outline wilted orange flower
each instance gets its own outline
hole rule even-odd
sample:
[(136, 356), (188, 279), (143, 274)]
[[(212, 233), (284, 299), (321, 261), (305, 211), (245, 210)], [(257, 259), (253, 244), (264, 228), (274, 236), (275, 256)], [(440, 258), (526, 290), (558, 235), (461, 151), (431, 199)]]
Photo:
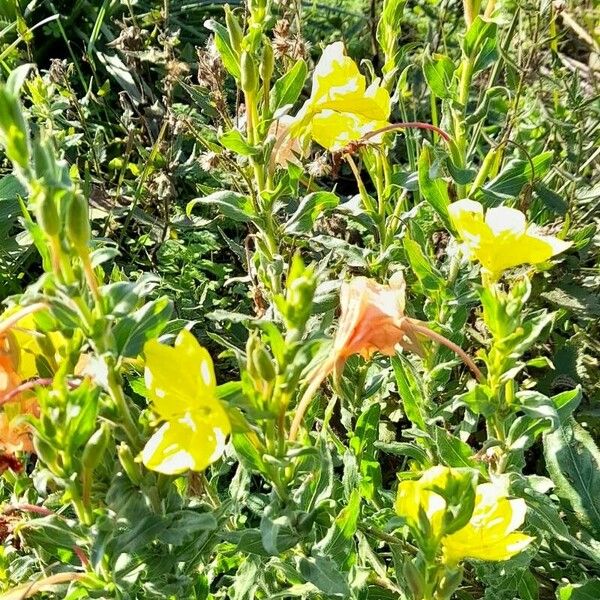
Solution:
[[(29, 425), (23, 421), (22, 416), (26, 414), (37, 414), (38, 410), (37, 400), (30, 398), (18, 398), (5, 405), (0, 413), (0, 473), (8, 468), (17, 471), (22, 470), (22, 465), (15, 455), (17, 451), (28, 452), (33, 452), (33, 447)], [(2, 354), (0, 358), (0, 399), (18, 388), (20, 381), (9, 356)]]
[(358, 354), (368, 359), (377, 351), (388, 356), (394, 356), (398, 344), (404, 349), (422, 355), (423, 350), (414, 330), (410, 327), (411, 321), (404, 316), (405, 300), (405, 283), (401, 273), (397, 273), (391, 279), (389, 285), (383, 285), (365, 277), (358, 277), (342, 285), (340, 298), (341, 312), (338, 328), (334, 341), (333, 355), (335, 359), (334, 368), (337, 372), (351, 355)]
[[(30, 342), (30, 336), (25, 334), (23, 329), (11, 331), (16, 324), (33, 326), (31, 313), (38, 308), (29, 307), (9, 316), (4, 320), (0, 336), (0, 454), (3, 458), (2, 465), (18, 465), (14, 458), (14, 453), (19, 451), (28, 452), (34, 452), (32, 443), (30, 427), (23, 419), (24, 415), (39, 416), (39, 407), (37, 402), (34, 398), (18, 393), (19, 387), (23, 380), (35, 374), (35, 361)], [(9, 459), (14, 459), (12, 463)]]
[(479, 380), (482, 374), (469, 356), (458, 346), (443, 336), (427, 327), (425, 323), (404, 315), (405, 303), (405, 282), (401, 273), (396, 273), (387, 286), (365, 277), (358, 277), (342, 285), (340, 298), (341, 314), (331, 356), (324, 362), (309, 376), (310, 382), (298, 405), (290, 430), (289, 440), (295, 439), (305, 411), (323, 380), (333, 371), (336, 377), (340, 374), (345, 362), (350, 356), (358, 354), (368, 359), (376, 352), (389, 356), (394, 356), (397, 346), (423, 356), (423, 347), (419, 338), (428, 338), (449, 348), (461, 358)]

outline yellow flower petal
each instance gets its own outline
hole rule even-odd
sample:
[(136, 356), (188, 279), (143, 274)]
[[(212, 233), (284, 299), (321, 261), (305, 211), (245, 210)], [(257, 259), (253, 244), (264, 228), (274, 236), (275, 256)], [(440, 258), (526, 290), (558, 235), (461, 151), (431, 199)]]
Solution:
[(557, 254), (567, 249), (571, 244), (554, 237), (539, 234), (534, 226), (528, 226), (525, 215), (520, 211), (507, 207), (500, 207), (489, 209), (484, 217), (482, 204), (471, 200), (462, 200), (449, 205), (450, 217), (472, 260), (477, 260), (492, 281), (498, 279), (505, 270), (523, 264), (537, 264), (548, 260)]
[(506, 560), (523, 550), (534, 539), (526, 535), (514, 532), (524, 522), (526, 511), (526, 505), (523, 499), (507, 499), (502, 488), (498, 485), (493, 483), (477, 485), (477, 496), (473, 514), (468, 524), (461, 529), (443, 538), (444, 557), (450, 564), (455, 564), (466, 558), (494, 561)]
[(489, 561), (500, 561), (507, 560), (524, 550), (534, 539), (522, 533), (513, 533), (500, 540), (492, 539), (482, 531), (470, 531), (468, 537), (454, 538), (457, 534), (444, 537), (444, 558), (450, 564), (456, 564), (465, 559), (471, 559)]
[(153, 340), (149, 341), (144, 348), (146, 360), (145, 379), (148, 395), (152, 402), (154, 411), (163, 419), (168, 420), (196, 407), (206, 399), (213, 398), (216, 384), (211, 358), (207, 351), (201, 346), (190, 332), (184, 330), (178, 335), (174, 348)]
[(290, 135), (305, 140), (308, 136), (327, 149), (337, 151), (352, 141), (358, 140), (366, 133), (384, 127), (390, 114), (391, 104), (389, 92), (380, 86), (379, 80), (373, 82), (367, 87), (365, 78), (360, 72), (355, 62), (345, 54), (343, 43), (337, 42), (325, 48), (314, 70), (312, 93), (299, 112), (290, 127)]
[(446, 506), (446, 502), (441, 496), (431, 491), (423, 489), (421, 481), (402, 481), (399, 485), (395, 505), (396, 513), (400, 516), (404, 517), (410, 526), (417, 528), (419, 527), (419, 513), (421, 508), (424, 511), (431, 526), (434, 535), (440, 534)]
[(226, 414), (219, 402), (215, 401), (198, 410), (186, 413), (180, 418), (165, 422), (148, 441), (142, 452), (142, 459), (145, 466), (149, 469), (159, 472), (172, 475), (182, 473), (188, 470), (201, 471), (219, 458), (223, 453), (226, 443), (226, 438), (230, 431), (230, 424)]

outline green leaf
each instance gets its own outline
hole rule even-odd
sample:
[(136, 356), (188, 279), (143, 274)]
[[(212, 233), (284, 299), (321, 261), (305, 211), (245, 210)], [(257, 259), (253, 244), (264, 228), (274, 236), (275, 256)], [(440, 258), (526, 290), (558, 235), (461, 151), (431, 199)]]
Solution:
[(307, 558), (301, 557), (298, 562), (298, 570), (308, 583), (309, 582), (316, 586), (319, 590), (328, 595), (346, 597), (351, 593), (346, 579), (340, 571), (337, 565), (331, 558), (322, 556)]
[(141, 352), (146, 341), (157, 337), (165, 327), (171, 315), (173, 307), (172, 303), (168, 297), (164, 296), (145, 305), (130, 316), (122, 319), (117, 323), (113, 331), (120, 357), (137, 357)]
[(560, 588), (557, 593), (557, 600), (598, 600), (600, 597), (600, 579), (592, 579), (583, 583), (569, 584)]
[(404, 412), (409, 420), (419, 428), (424, 431), (426, 430), (426, 420), (427, 414), (425, 404), (425, 400), (421, 383), (418, 376), (408, 358), (402, 355), (398, 355), (391, 359), (397, 386)]
[(484, 474), (485, 469), (482, 463), (472, 459), (475, 453), (471, 447), (467, 444), (440, 427), (435, 427), (434, 432), (434, 439), (439, 455), (444, 464), (450, 467), (465, 467), (477, 469)]
[(427, 52), (424, 57), (423, 66), (423, 71), (428, 84), (433, 93), (438, 97), (444, 99), (452, 97), (453, 93), (452, 88), (452, 83), (454, 74), (456, 67), (451, 59), (446, 55), (434, 53), (432, 56)]
[(349, 443), (350, 447), (358, 458), (361, 480), (360, 487), (362, 495), (372, 501), (380, 492), (382, 478), (380, 465), (376, 458), (376, 451), (374, 443), (378, 438), (379, 424), (381, 409), (379, 403), (373, 403), (362, 412), (357, 420), (355, 429)]
[(553, 157), (553, 152), (549, 151), (533, 157), (531, 161), (518, 159), (511, 160), (500, 172), (495, 178), (480, 189), (480, 193), (485, 196), (496, 202), (511, 198), (517, 198), (521, 193), (525, 185), (541, 178), (547, 173), (551, 165)]
[(292, 234), (297, 234), (310, 232), (316, 220), (322, 215), (335, 208), (339, 203), (339, 197), (332, 192), (326, 191), (321, 191), (310, 193), (301, 200), (300, 204), (285, 226), (285, 232)]
[(497, 24), (493, 21), (484, 20), (481, 16), (477, 16), (469, 28), (464, 38), (462, 46), (466, 56), (470, 58), (473, 63), (473, 71), (474, 73), (487, 67), (497, 58)]
[(307, 76), (308, 70), (306, 63), (303, 59), (299, 59), (289, 71), (276, 81), (272, 88), (270, 100), (270, 109), (272, 114), (282, 107), (294, 104), (298, 98), (302, 90)]
[(445, 288), (445, 281), (441, 274), (435, 267), (417, 242), (405, 236), (403, 243), (409, 263), (414, 273), (418, 278), (426, 293), (439, 293), (441, 289)]
[(353, 545), (352, 541), (357, 529), (360, 510), (360, 495), (359, 491), (355, 489), (350, 496), (348, 503), (339, 513), (324, 538), (317, 543), (313, 548), (313, 552), (322, 555), (330, 557), (338, 566), (342, 570), (348, 570), (350, 566), (349, 561), (353, 549)]
[(542, 201), (545, 207), (552, 212), (560, 216), (565, 216), (568, 210), (568, 204), (562, 196), (549, 188), (541, 182), (536, 182), (534, 186), (534, 190), (536, 194)]
[(587, 527), (596, 535), (600, 535), (600, 451), (587, 431), (571, 418), (568, 422), (553, 432), (544, 436), (544, 451), (547, 468), (556, 486), (556, 493), (564, 501), (570, 505), (583, 525)]
[(527, 415), (533, 418), (543, 420), (548, 420), (552, 431), (560, 426), (560, 419), (553, 400), (545, 395), (533, 390), (523, 390), (516, 393), (516, 398), (522, 411)]
[(299, 539), (298, 535), (292, 526), (292, 521), (289, 514), (284, 512), (278, 514), (280, 508), (277, 502), (274, 502), (266, 507), (260, 522), (260, 528), (263, 546), (268, 553), (273, 556), (277, 556), (283, 552), (293, 547), (298, 543)]
[(213, 531), (217, 528), (217, 522), (214, 516), (210, 513), (202, 513), (189, 510), (182, 510), (169, 514), (165, 520), (165, 528), (159, 532), (157, 539), (164, 543), (179, 546), (193, 539), (197, 539), (200, 535)]
[(401, 442), (391, 442), (389, 443), (377, 441), (375, 443), (375, 447), (384, 453), (402, 457), (406, 456), (416, 461), (420, 468), (425, 469), (430, 466), (432, 466), (431, 461), (426, 451), (422, 448), (413, 443)]
[(6, 80), (6, 84), (5, 85), (7, 90), (12, 96), (17, 97), (19, 96), (21, 89), (34, 64), (27, 63), (18, 66), (13, 69)]
[(493, 394), (489, 386), (478, 383), (466, 392), (457, 396), (454, 400), (454, 406), (463, 405), (467, 406), (472, 412), (478, 415), (490, 416), (495, 410)]
[(224, 133), (218, 138), (222, 146), (242, 156), (255, 156), (258, 152), (258, 150), (252, 146), (245, 140), (240, 131), (236, 129), (233, 129)]
[(419, 188), (421, 193), (427, 202), (432, 206), (439, 216), (448, 230), (452, 231), (454, 230), (450, 221), (448, 211), (448, 207), (450, 200), (448, 192), (447, 183), (441, 178), (432, 178), (430, 172), (432, 161), (432, 154), (431, 147), (425, 143), (421, 152), (418, 162), (418, 172)]
[(213, 19), (209, 19), (203, 24), (206, 28), (214, 33), (214, 37), (215, 45), (226, 69), (236, 80), (240, 80), (240, 63), (238, 54), (234, 49), (231, 44), (228, 31), (225, 27)]
[(577, 386), (575, 389), (566, 391), (558, 394), (552, 397), (552, 400), (559, 416), (561, 422), (565, 422), (579, 405), (583, 396), (581, 386)]
[(212, 193), (208, 196), (191, 200), (186, 207), (186, 213), (189, 217), (193, 209), (198, 204), (202, 205), (215, 206), (226, 217), (238, 222), (250, 222), (256, 217), (249, 197), (232, 191), (220, 191)]

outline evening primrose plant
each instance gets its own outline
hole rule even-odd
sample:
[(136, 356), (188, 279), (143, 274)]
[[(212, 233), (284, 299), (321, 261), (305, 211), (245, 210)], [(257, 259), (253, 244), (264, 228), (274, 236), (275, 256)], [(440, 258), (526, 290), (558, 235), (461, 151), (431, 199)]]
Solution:
[[(159, 12), (107, 2), (97, 13), (82, 70), (86, 98), (79, 103), (68, 70), (55, 62), (49, 76), (69, 85), (67, 118), (81, 120), (68, 133), (56, 119), (40, 119), (44, 78), (21, 66), (0, 87), (0, 142), (13, 174), (0, 180), (0, 214), (12, 189), (24, 231), (18, 242), (37, 251), (27, 283), (0, 318), (0, 600), (29, 597), (142, 599), (471, 600), (580, 600), (599, 597), (600, 532), (596, 406), (589, 387), (563, 376), (564, 362), (580, 373), (585, 365), (566, 351), (565, 340), (581, 322), (570, 309), (563, 283), (569, 272), (592, 273), (593, 227), (578, 225), (577, 196), (581, 192), (592, 209), (594, 192), (576, 190), (571, 141), (560, 149), (568, 128), (556, 125), (564, 105), (557, 94), (552, 118), (540, 123), (529, 103), (535, 68), (557, 76), (566, 29), (582, 32), (569, 9), (504, 2), (375, 2), (369, 19), (344, 2), (331, 5), (250, 0), (232, 6), (184, 9), (170, 2)], [(97, 121), (109, 98), (122, 103), (124, 120), (145, 132), (118, 140)], [(163, 61), (169, 78), (166, 94), (138, 66)], [(104, 160), (136, 172), (134, 188), (112, 168), (103, 170)], [(189, 61), (190, 40), (202, 43), (195, 73)], [(551, 43), (552, 63), (531, 51)], [(106, 41), (118, 17), (124, 20), (119, 36)], [(149, 230), (130, 244), (130, 232)], [(65, 20), (46, 23), (62, 32)], [(587, 98), (573, 114), (590, 110)]]

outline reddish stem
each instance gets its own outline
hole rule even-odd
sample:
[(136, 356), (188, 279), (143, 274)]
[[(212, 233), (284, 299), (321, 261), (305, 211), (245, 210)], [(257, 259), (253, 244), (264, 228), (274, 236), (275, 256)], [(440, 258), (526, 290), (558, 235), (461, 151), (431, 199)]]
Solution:
[(406, 122), (402, 123), (397, 123), (388, 125), (380, 129), (366, 133), (363, 137), (361, 141), (366, 141), (380, 134), (391, 131), (403, 129), (422, 129), (432, 131), (436, 133), (448, 143), (452, 141), (450, 135), (443, 130), (436, 126), (425, 122)]
[(44, 507), (28, 503), (20, 503), (22, 504), (11, 505), (4, 507), (2, 513), (8, 514), (14, 512), (30, 512), (38, 514), (43, 516), (47, 516), (54, 515), (54, 511)]
[[(50, 386), (53, 382), (53, 378), (37, 378), (25, 382), (13, 389), (7, 392), (2, 396), (0, 396), (0, 406), (17, 399), (18, 395), (25, 391), (31, 390), (38, 386)], [(78, 387), (81, 383), (79, 380), (69, 380), (68, 384), (71, 389)]]

